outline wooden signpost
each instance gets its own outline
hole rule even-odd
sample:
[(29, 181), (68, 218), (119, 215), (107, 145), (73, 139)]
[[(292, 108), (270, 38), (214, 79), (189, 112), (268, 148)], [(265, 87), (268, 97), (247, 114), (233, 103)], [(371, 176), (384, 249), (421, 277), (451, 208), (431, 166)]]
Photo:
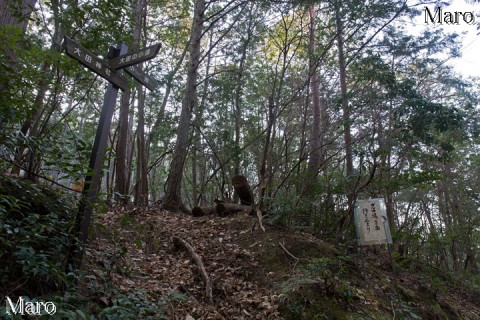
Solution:
[(155, 57), (158, 53), (160, 48), (160, 44), (157, 44), (138, 50), (132, 53), (121, 55), (117, 57), (112, 58), (109, 62), (110, 66), (115, 69), (122, 69), (151, 59)]
[(160, 48), (160, 43), (128, 54), (128, 47), (122, 43), (112, 50), (113, 54), (108, 61), (96, 56), (73, 40), (65, 36), (63, 45), (67, 55), (77, 60), (83, 65), (109, 82), (104, 98), (102, 109), (89, 164), (90, 171), (86, 178), (76, 221), (75, 230), (78, 234), (79, 244), (74, 244), (70, 246), (67, 264), (67, 271), (71, 271), (79, 268), (81, 264), (83, 255), (83, 246), (86, 242), (88, 237), (88, 231), (94, 204), (97, 199), (102, 177), (102, 170), (111, 124), (119, 89), (129, 91), (128, 82), (123, 73), (123, 69), (139, 82), (150, 90), (154, 90), (157, 84), (156, 80), (134, 65), (151, 59), (157, 55)]
[(158, 83), (157, 83), (156, 79), (155, 79), (147, 74), (144, 73), (139, 67), (135, 66), (130, 66), (125, 69), (125, 71), (129, 74), (144, 86), (150, 90), (152, 91), (156, 88)]
[[(92, 71), (104, 78), (117, 87), (125, 91), (128, 90), (128, 84), (127, 79), (123, 76), (121, 71), (118, 71), (110, 66), (109, 62), (99, 58), (94, 55), (86, 49), (81, 46), (73, 40), (67, 37), (64, 37), (64, 43), (65, 53), (69, 56), (79, 61), (83, 65)], [(117, 50), (120, 50), (119, 54), (125, 55), (128, 50), (127, 46), (123, 45), (122, 44), (122, 48), (117, 47)]]

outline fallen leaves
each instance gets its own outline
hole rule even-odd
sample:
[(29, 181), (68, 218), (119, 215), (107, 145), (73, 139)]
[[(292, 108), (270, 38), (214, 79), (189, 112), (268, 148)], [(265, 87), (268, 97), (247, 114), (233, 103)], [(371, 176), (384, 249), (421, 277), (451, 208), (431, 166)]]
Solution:
[[(152, 209), (142, 209), (110, 211), (97, 218), (95, 237), (86, 253), (88, 273), (84, 277), (85, 286), (93, 289), (95, 303), (103, 308), (112, 307), (118, 297), (118, 292), (122, 293), (127, 301), (142, 305), (143, 310), (137, 318), (194, 320), (219, 319), (281, 319), (279, 312), (280, 306), (305, 306), (304, 311), (315, 312), (326, 317), (331, 309), (354, 318), (358, 317), (384, 318), (403, 310), (409, 314), (419, 314), (432, 315), (435, 310), (429, 304), (434, 293), (435, 303), (445, 309), (460, 314), (466, 319), (477, 319), (479, 312), (475, 302), (466, 301), (453, 293), (433, 291), (429, 285), (419, 286), (424, 282), (428, 285), (427, 277), (409, 273), (405, 270), (399, 270), (399, 284), (402, 289), (402, 296), (407, 296), (409, 303), (391, 304), (395, 296), (393, 276), (386, 254), (365, 255), (360, 265), (358, 256), (348, 255), (337, 247), (304, 232), (288, 232), (270, 227), (265, 231), (251, 227), (258, 224), (257, 217), (241, 214), (221, 218), (210, 216), (195, 218), (185, 215)], [(210, 280), (212, 289), (211, 302), (206, 293), (206, 286), (199, 271), (199, 265), (188, 251), (174, 246), (174, 238), (185, 239), (201, 259), (204, 270)], [(323, 261), (338, 267), (331, 269), (321, 267)], [(421, 287), (427, 299), (421, 296)]]
[[(181, 293), (187, 297), (187, 301), (169, 300), (170, 306), (168, 316), (172, 318), (189, 320), (196, 319), (279, 319), (278, 308), (274, 294), (247, 279), (248, 272), (244, 270), (254, 270), (257, 264), (254, 253), (237, 245), (236, 238), (251, 231), (248, 223), (244, 229), (236, 230), (228, 230), (229, 219), (253, 219), (247, 215), (239, 215), (225, 218), (207, 217), (195, 218), (186, 215), (151, 209), (135, 209), (129, 212), (109, 212), (98, 219), (96, 223), (115, 235), (111, 239), (99, 231), (91, 253), (93, 258), (104, 263), (105, 257), (101, 254), (124, 247), (124, 256), (118, 256), (115, 262), (118, 267), (111, 271), (110, 275), (117, 288), (125, 293), (140, 289), (146, 292), (149, 300), (156, 301), (170, 297), (174, 293)], [(185, 251), (176, 249), (173, 244), (173, 238), (185, 239), (202, 259), (207, 273), (211, 280), (213, 291), (213, 303), (209, 304), (205, 294), (205, 286), (201, 279), (199, 271), (191, 256)], [(127, 224), (122, 224), (123, 217), (127, 214), (134, 219)]]

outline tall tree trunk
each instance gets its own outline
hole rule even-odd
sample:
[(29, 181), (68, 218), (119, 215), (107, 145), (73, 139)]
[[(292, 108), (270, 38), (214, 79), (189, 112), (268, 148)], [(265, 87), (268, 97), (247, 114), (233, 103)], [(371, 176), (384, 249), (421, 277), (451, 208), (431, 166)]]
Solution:
[[(199, 158), (197, 151), (201, 150), (200, 135), (200, 127), (198, 127), (198, 130), (192, 130), (192, 155), (191, 159), (192, 163), (192, 197), (193, 201), (192, 203), (192, 207), (197, 206), (199, 201), (198, 196), (197, 188), (198, 184), (197, 175), (197, 163), (198, 163), (204, 160)], [(202, 122), (202, 116), (208, 94), (210, 69), (212, 54), (212, 50), (208, 50), (206, 63), (205, 70), (206, 70), (202, 93), (201, 100), (196, 110), (195, 115), (195, 121), (198, 126), (200, 126)], [(214, 43), (212, 31), (210, 34), (209, 45), (211, 49)]]
[(341, 102), (343, 114), (344, 137), (345, 149), (345, 154), (346, 170), (347, 176), (352, 176), (354, 172), (353, 167), (352, 142), (351, 133), (351, 127), (350, 110), (348, 104), (347, 88), (346, 79), (346, 65), (344, 52), (343, 31), (343, 26), (340, 16), (339, 8), (337, 8), (336, 15), (337, 40), (338, 52), (339, 74), (340, 80), (341, 98)]
[(138, 117), (137, 140), (137, 163), (135, 190), (135, 204), (138, 206), (144, 206), (148, 205), (148, 176), (147, 159), (145, 141), (145, 132), (144, 128), (145, 124), (144, 117), (145, 110), (144, 112), (145, 97), (144, 90), (139, 84), (138, 89)]
[(116, 178), (115, 185), (116, 199), (126, 204), (128, 200), (128, 192), (127, 177), (128, 173), (127, 168), (127, 154), (128, 132), (128, 118), (130, 98), (130, 91), (125, 91), (122, 95), (119, 118), (119, 134), (116, 149)]
[(312, 111), (312, 128), (311, 132), (310, 155), (308, 166), (312, 179), (318, 172), (323, 159), (323, 151), (322, 144), (323, 144), (321, 132), (321, 110), (325, 107), (320, 104), (324, 101), (320, 97), (319, 79), (317, 71), (318, 67), (318, 60), (316, 52), (317, 47), (316, 32), (316, 20), (317, 14), (315, 5), (309, 7), (310, 27), (309, 57), (310, 61), (309, 73), (311, 93)]
[(273, 96), (269, 96), (268, 101), (268, 114), (266, 134), (265, 140), (265, 144), (263, 152), (262, 160), (259, 172), (259, 201), (258, 205), (261, 210), (264, 210), (264, 200), (266, 192), (268, 182), (267, 171), (267, 164), (271, 148), (272, 133), (272, 129), (274, 125), (275, 119), (275, 105), (274, 101)]
[(336, 21), (337, 42), (340, 84), (341, 96), (341, 103), (343, 114), (343, 118), (345, 154), (345, 158), (347, 182), (346, 186), (347, 198), (347, 215), (342, 218), (339, 231), (341, 231), (344, 223), (346, 219), (352, 216), (353, 212), (353, 205), (355, 194), (352, 178), (354, 173), (352, 148), (351, 125), (350, 109), (349, 109), (347, 92), (346, 75), (346, 66), (344, 50), (343, 31), (343, 26), (340, 14), (340, 7), (337, 2), (335, 15)]
[(199, 204), (198, 194), (197, 189), (198, 182), (197, 177), (198, 173), (197, 172), (197, 163), (198, 159), (197, 152), (200, 148), (200, 138), (197, 133), (196, 130), (192, 130), (192, 138), (193, 144), (191, 160), (191, 164), (192, 168), (191, 167), (192, 181), (192, 207), (198, 206)]
[[(301, 133), (299, 145), (298, 156), (298, 163), (301, 163), (308, 159), (308, 153), (307, 149), (308, 147), (307, 128), (308, 126), (310, 98), (309, 99), (310, 91), (308, 86), (305, 91), (307, 92), (306, 97), (302, 103), (302, 110)], [(302, 192), (305, 188), (305, 183), (302, 182), (296, 185), (297, 192)], [(302, 167), (299, 165), (297, 165), (297, 175), (300, 175), (302, 171)]]
[[(380, 180), (385, 182), (387, 186), (385, 189), (385, 200), (387, 217), (392, 235), (396, 233), (396, 223), (394, 213), (393, 187), (391, 182), (392, 178), (392, 170), (390, 170), (392, 165), (391, 161), (392, 155), (392, 137), (391, 133), (393, 132), (393, 100), (391, 99), (388, 104), (389, 108), (387, 116), (386, 131), (383, 124), (386, 119), (379, 118), (378, 120), (379, 134), (380, 132), (379, 141), (379, 149), (383, 151), (381, 156), (381, 161)], [(392, 55), (391, 67), (391, 71), (395, 72), (395, 59)]]
[[(147, 153), (145, 139), (145, 122), (144, 118), (145, 110), (145, 95), (143, 86), (139, 83), (137, 86), (138, 97), (137, 101), (138, 107), (137, 142), (137, 163), (135, 190), (135, 204), (138, 206), (148, 206), (148, 182)], [(142, 27), (146, 19), (147, 4), (145, 0), (137, 0), (135, 10), (135, 24), (133, 30), (133, 44), (135, 49), (141, 47), (142, 43), (141, 35)]]
[(190, 44), (190, 55), (188, 67), (186, 88), (181, 110), (179, 122), (177, 129), (177, 138), (166, 186), (166, 195), (164, 201), (164, 205), (165, 209), (174, 210), (180, 209), (185, 210), (181, 198), (181, 186), (184, 166), (188, 151), (190, 134), (190, 122), (197, 95), (197, 83), (196, 83), (198, 72), (197, 72), (200, 60), (200, 49), (204, 19), (205, 5), (205, 0), (197, 0), (195, 4), (194, 17), (191, 31)]
[[(129, 114), (128, 127), (128, 135), (126, 155), (127, 155), (126, 164), (127, 175), (126, 178), (126, 189), (127, 193), (125, 194), (130, 194), (131, 183), (133, 172), (132, 174), (133, 168), (133, 163), (135, 148), (135, 137), (133, 128), (134, 120), (134, 112), (130, 112)], [(131, 100), (134, 101), (134, 99)]]
[[(241, 137), (242, 117), (242, 100), (244, 81), (245, 65), (247, 54), (247, 50), (252, 38), (253, 28), (254, 28), (253, 19), (253, 13), (252, 15), (253, 6), (251, 6), (249, 12), (249, 17), (246, 38), (243, 39), (241, 50), (241, 55), (238, 68), (237, 81), (235, 91), (234, 105), (235, 111), (235, 135), (234, 139), (235, 143), (236, 153), (234, 161), (234, 176), (240, 175), (240, 168), (241, 162), (240, 149), (241, 151), (240, 142)], [(238, 196), (235, 193), (234, 197), (235, 203), (238, 199)]]

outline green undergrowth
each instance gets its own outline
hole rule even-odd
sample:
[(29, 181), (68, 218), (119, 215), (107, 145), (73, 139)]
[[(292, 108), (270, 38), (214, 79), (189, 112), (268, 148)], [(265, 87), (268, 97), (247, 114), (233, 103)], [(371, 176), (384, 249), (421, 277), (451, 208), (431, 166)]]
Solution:
[(254, 235), (237, 239), (244, 248), (253, 249), (260, 263), (256, 271), (255, 280), (269, 287), (278, 294), (282, 318), (295, 320), (302, 319), (353, 319), (357, 320), (366, 319), (477, 319), (479, 310), (469, 311), (459, 304), (472, 305), (479, 299), (477, 281), (471, 280), (467, 285), (461, 277), (442, 272), (421, 262), (410, 259), (408, 263), (396, 256), (390, 261), (386, 246), (378, 246), (359, 251), (354, 244), (342, 245), (322, 241), (307, 233), (289, 232), (269, 225), (266, 232), (255, 231)]
[[(128, 271), (120, 264), (115, 264), (116, 260), (125, 258), (125, 252), (121, 247), (113, 246), (100, 251), (96, 263), (100, 264), (93, 272), (88, 263), (84, 263), (87, 267), (75, 273), (66, 273), (66, 261), (69, 243), (75, 239), (71, 236), (77, 209), (77, 198), (46, 186), (37, 184), (31, 181), (7, 176), (0, 176), (0, 319), (22, 319), (26, 317), (40, 319), (134, 319), (140, 316), (144, 319), (163, 319), (165, 304), (174, 299), (182, 299), (172, 294), (154, 303), (144, 298), (148, 294), (140, 289), (126, 293), (119, 291), (112, 276), (114, 272), (124, 273)], [(40, 316), (30, 317), (13, 313), (8, 304), (7, 296), (15, 307), (19, 307), (18, 301), (20, 296), (26, 303), (51, 302), (57, 307), (54, 316), (48, 315), (43, 309)], [(108, 233), (111, 238), (114, 233), (109, 229)], [(88, 250), (85, 258), (88, 262)]]
[(3, 295), (19, 295), (36, 296), (63, 290), (67, 282), (67, 278), (64, 271), (68, 245), (72, 239), (70, 235), (75, 215), (75, 203), (71, 197), (59, 193), (47, 187), (36, 184), (30, 181), (11, 177), (0, 176), (0, 281)]

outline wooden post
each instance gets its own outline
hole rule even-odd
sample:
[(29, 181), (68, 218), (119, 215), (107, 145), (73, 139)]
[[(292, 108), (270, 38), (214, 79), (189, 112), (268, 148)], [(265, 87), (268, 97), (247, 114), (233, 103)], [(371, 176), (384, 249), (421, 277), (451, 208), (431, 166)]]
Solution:
[[(108, 136), (110, 132), (111, 124), (117, 98), (119, 88), (110, 81), (104, 97), (104, 102), (101, 111), (100, 118), (91, 155), (89, 166), (89, 173), (85, 180), (85, 184), (80, 204), (75, 223), (75, 231), (77, 232), (79, 243), (74, 244), (70, 247), (69, 256), (67, 260), (67, 270), (72, 271), (80, 268), (82, 261), (84, 250), (84, 245), (87, 241), (88, 237), (88, 233), (94, 202), (96, 201), (101, 183), (102, 173), (102, 167), (104, 163), (106, 146), (108, 142)], [(129, 48), (121, 42), (114, 51), (114, 57), (126, 54)]]
[(151, 90), (155, 89), (157, 83), (155, 79), (147, 75), (140, 70), (136, 70), (133, 65), (152, 59), (158, 54), (160, 43), (128, 54), (128, 47), (122, 43), (118, 44), (116, 48), (111, 47), (108, 56), (109, 60), (106, 64), (103, 59), (96, 56), (65, 35), (63, 46), (67, 55), (77, 60), (83, 65), (110, 82), (105, 95), (89, 165), (90, 171), (85, 180), (85, 184), (76, 219), (74, 229), (75, 236), (78, 236), (78, 243), (72, 243), (69, 248), (67, 259), (67, 272), (78, 269), (81, 265), (84, 250), (83, 246), (87, 241), (90, 222), (94, 204), (97, 199), (102, 177), (102, 168), (112, 120), (119, 89), (121, 89), (128, 95), (129, 88), (126, 78), (122, 75), (123, 69), (128, 67), (127, 71), (138, 81)]

